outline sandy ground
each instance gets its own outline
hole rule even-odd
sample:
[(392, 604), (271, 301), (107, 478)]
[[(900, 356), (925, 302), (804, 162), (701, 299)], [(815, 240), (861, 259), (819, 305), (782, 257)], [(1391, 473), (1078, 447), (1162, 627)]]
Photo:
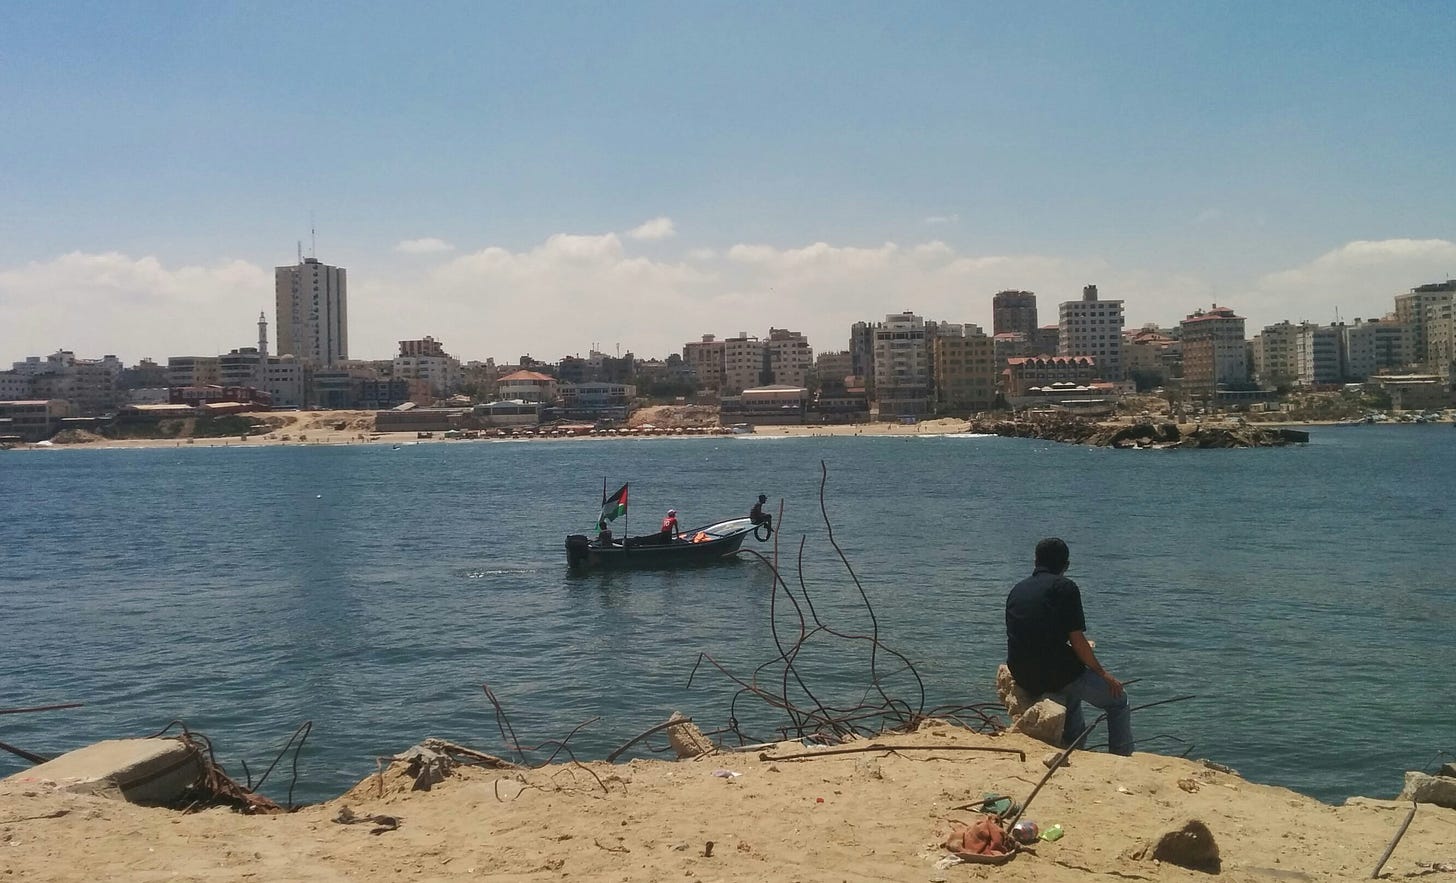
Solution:
[[(283, 816), (243, 816), (221, 809), (186, 815), (93, 797), (60, 794), (43, 785), (0, 783), (0, 879), (39, 881), (491, 880), (960, 881), (987, 879), (1057, 883), (1111, 878), (1162, 881), (1208, 881), (1208, 874), (1128, 856), (1138, 845), (1192, 817), (1207, 823), (1221, 852), (1221, 879), (1239, 882), (1366, 879), (1402, 821), (1407, 805), (1359, 799), (1335, 808), (1280, 788), (1256, 785), (1190, 760), (1140, 754), (1130, 758), (1081, 753), (1054, 776), (1026, 814), (1042, 826), (1063, 825), (1063, 839), (1038, 845), (1001, 867), (967, 864), (936, 868), (951, 822), (975, 817), (959, 807), (994, 791), (1024, 799), (1042, 774), (1046, 746), (1021, 736), (984, 737), (950, 725), (931, 724), (916, 734), (882, 738), (883, 745), (1020, 747), (1027, 759), (1010, 754), (944, 751), (869, 752), (795, 762), (734, 753), (688, 761), (639, 760), (620, 764), (559, 765), (520, 773), (466, 768), (427, 791), (405, 791), (398, 780), (367, 778), (346, 797)], [(1456, 861), (1456, 811), (1423, 805), (1385, 870), (1387, 879), (1456, 879), (1419, 864)], [(385, 814), (398, 819), (398, 829), (370, 834), (371, 824), (344, 825), (332, 821), (346, 804), (357, 815)], [(778, 753), (803, 751), (797, 743), (786, 743)], [(719, 769), (742, 774), (729, 779), (713, 775)]]

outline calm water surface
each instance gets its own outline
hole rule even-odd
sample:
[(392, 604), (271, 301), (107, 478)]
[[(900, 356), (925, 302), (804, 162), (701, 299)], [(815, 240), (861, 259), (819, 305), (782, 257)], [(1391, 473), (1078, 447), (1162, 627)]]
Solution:
[[(587, 717), (603, 717), (571, 742), (581, 756), (599, 756), (679, 708), (709, 726), (727, 721), (731, 692), (718, 675), (687, 679), (700, 651), (744, 672), (774, 657), (768, 571), (750, 560), (693, 572), (568, 576), (561, 537), (592, 525), (602, 482), (632, 481), (630, 532), (647, 532), (671, 505), (687, 526), (742, 514), (760, 491), (785, 504), (781, 551), (790, 572), (803, 536), (805, 580), (822, 615), (848, 631), (868, 631), (870, 622), (830, 548), (818, 509), (819, 461), (829, 464), (827, 504), (837, 537), (865, 584), (884, 640), (911, 656), (926, 684), (928, 705), (994, 700), (993, 672), (1005, 649), (1001, 607), (1008, 586), (1029, 572), (1033, 543), (1051, 533), (1068, 539), (1099, 655), (1140, 703), (1191, 693), (1197, 698), (1135, 716), (1140, 749), (1212, 757), (1259, 781), (1286, 785), (1326, 800), (1395, 794), (1403, 772), (1456, 749), (1452, 644), (1456, 431), (1436, 426), (1315, 429), (1309, 447), (1245, 451), (1115, 451), (1000, 438), (740, 438), (361, 446), (0, 452), (0, 707), (82, 700), (86, 709), (0, 718), (0, 741), (53, 753), (103, 738), (154, 732), (175, 718), (212, 737), (226, 766), (264, 766), (303, 720), (316, 724), (300, 762), (300, 799), (333, 796), (374, 769), (374, 760), (433, 734), (503, 751), (481, 683), (494, 687), (524, 743), (559, 737)], [(864, 655), (851, 646), (814, 644), (803, 663), (821, 697), (856, 704), (866, 688)], [(768, 719), (740, 706), (744, 728), (768, 733)], [(1, 755), (0, 775), (23, 766)]]

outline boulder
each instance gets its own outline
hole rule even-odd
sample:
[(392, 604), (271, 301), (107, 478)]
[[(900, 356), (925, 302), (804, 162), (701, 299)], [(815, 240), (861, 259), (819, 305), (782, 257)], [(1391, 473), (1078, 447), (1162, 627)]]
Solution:
[(169, 804), (179, 800), (203, 778), (203, 759), (196, 749), (179, 738), (108, 739), (70, 752), (9, 777), (6, 781), (49, 784), (63, 791), (118, 797), (130, 802), (144, 804)]
[(1418, 771), (1410, 771), (1405, 774), (1404, 786), (1399, 796), (1398, 800), (1429, 804), (1456, 809), (1456, 778), (1448, 776), (1434, 776)]
[(1154, 860), (1169, 863), (1193, 870), (1217, 874), (1221, 866), (1219, 850), (1212, 834), (1206, 823), (1196, 819), (1189, 819), (1178, 827), (1156, 835), (1129, 853), (1129, 857), (1139, 861)]
[(1055, 747), (1062, 746), (1066, 715), (1066, 707), (1050, 697), (1043, 697), (1032, 705), (1018, 718), (1013, 722), (1012, 731), (1023, 733)]

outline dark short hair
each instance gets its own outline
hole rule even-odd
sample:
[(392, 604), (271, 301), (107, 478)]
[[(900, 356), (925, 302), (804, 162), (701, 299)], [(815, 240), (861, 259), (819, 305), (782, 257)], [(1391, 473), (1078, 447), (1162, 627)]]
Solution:
[(1069, 562), (1069, 549), (1066, 543), (1060, 538), (1052, 537), (1041, 540), (1035, 548), (1035, 563), (1038, 567), (1042, 567), (1059, 573), (1065, 570)]
[(763, 502), (767, 500), (767, 496), (764, 494), (760, 494), (757, 499), (761, 502)]

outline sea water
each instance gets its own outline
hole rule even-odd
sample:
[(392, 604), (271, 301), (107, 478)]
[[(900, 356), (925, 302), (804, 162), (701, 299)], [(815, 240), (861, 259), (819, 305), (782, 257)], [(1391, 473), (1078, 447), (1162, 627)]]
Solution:
[[(84, 709), (0, 717), (0, 741), (51, 754), (104, 738), (153, 733), (175, 719), (210, 737), (231, 773), (257, 775), (304, 720), (314, 727), (299, 757), (295, 800), (332, 797), (374, 770), (374, 760), (432, 735), (510, 754), (481, 685), (493, 688), (522, 744), (550, 741), (596, 716), (568, 744), (577, 757), (598, 757), (679, 709), (710, 730), (734, 718), (747, 735), (771, 739), (783, 721), (706, 663), (688, 680), (702, 652), (743, 678), (798, 635), (796, 612), (757, 558), (692, 571), (569, 575), (562, 537), (593, 529), (603, 489), (631, 482), (625, 533), (650, 533), (670, 506), (685, 527), (743, 515), (760, 492), (783, 509), (777, 555), (797, 598), (800, 574), (821, 619), (847, 633), (877, 635), (912, 661), (920, 682), (881, 652), (875, 668), (893, 695), (927, 707), (994, 701), (994, 669), (1004, 655), (1003, 595), (1030, 570), (1034, 542), (1051, 534), (1067, 539), (1097, 653), (1138, 704), (1190, 696), (1134, 715), (1139, 749), (1212, 758), (1258, 781), (1284, 785), (1332, 802), (1352, 794), (1393, 796), (1403, 773), (1456, 749), (1452, 508), (1456, 495), (1456, 435), (1446, 426), (1314, 428), (1309, 446), (1235, 451), (1121, 451), (989, 437), (738, 437), (375, 445), (59, 450), (0, 453), (0, 707), (83, 701)], [(806, 686), (828, 705), (862, 703), (869, 686), (868, 644), (816, 635), (800, 659)], [(832, 544), (820, 506), (821, 462), (828, 524), (871, 603), (867, 608)], [(281, 798), (294, 777), (291, 756), (263, 790)], [(782, 666), (765, 669), (769, 689), (781, 689)], [(0, 775), (25, 766), (0, 754)]]

